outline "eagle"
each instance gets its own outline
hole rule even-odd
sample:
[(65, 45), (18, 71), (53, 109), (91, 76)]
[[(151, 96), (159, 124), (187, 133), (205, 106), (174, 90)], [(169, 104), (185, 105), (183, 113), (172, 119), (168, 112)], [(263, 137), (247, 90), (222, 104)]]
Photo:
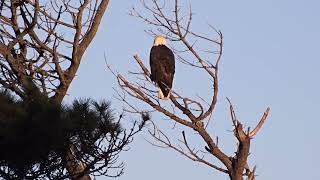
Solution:
[(167, 100), (170, 98), (170, 94), (172, 87), (173, 80), (175, 71), (175, 58), (173, 53), (171, 49), (169, 49), (166, 45), (166, 38), (162, 36), (156, 36), (152, 47), (150, 51), (150, 68), (151, 70), (150, 79), (157, 84), (159, 88), (158, 93), (158, 97), (163, 100)]

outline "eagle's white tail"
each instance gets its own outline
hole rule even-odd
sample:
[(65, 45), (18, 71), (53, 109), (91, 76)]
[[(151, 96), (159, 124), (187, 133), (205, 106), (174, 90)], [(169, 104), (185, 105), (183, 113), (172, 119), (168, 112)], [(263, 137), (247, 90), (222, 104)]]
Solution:
[[(161, 89), (159, 87), (158, 94), (159, 99), (165, 100), (169, 100), (170, 98), (170, 96), (171, 92), (169, 92), (167, 97), (165, 97)], [(171, 90), (170, 89), (170, 91), (171, 91)]]

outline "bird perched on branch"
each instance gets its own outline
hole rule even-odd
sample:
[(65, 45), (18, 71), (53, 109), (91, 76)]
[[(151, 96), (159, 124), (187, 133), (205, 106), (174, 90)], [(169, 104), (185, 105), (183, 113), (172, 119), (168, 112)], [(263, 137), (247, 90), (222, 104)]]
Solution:
[(150, 62), (151, 74), (150, 76), (151, 80), (157, 84), (159, 88), (158, 95), (159, 98), (164, 100), (168, 100), (170, 98), (170, 94), (172, 87), (173, 80), (175, 71), (175, 58), (173, 53), (171, 49), (169, 49), (166, 45), (166, 39), (162, 36), (156, 36), (154, 40), (154, 43), (152, 49), (151, 47), (150, 56)]

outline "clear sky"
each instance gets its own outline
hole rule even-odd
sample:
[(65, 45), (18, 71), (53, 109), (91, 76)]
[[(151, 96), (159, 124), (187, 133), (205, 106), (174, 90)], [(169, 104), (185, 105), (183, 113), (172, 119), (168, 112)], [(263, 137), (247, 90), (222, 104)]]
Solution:
[[(271, 113), (262, 130), (252, 141), (250, 160), (250, 166), (257, 165), (258, 180), (283, 179), (299, 180), (304, 179), (316, 180), (320, 178), (319, 170), (320, 152), (319, 130), (320, 122), (318, 112), (320, 108), (320, 85), (319, 81), (320, 73), (320, 57), (319, 53), (320, 31), (320, 0), (268, 0), (258, 1), (254, 0), (234, 1), (201, 0), (201, 1), (190, 0), (195, 14), (195, 28), (204, 32), (208, 31), (205, 23), (210, 23), (222, 31), (224, 35), (224, 52), (221, 64), (220, 87), (218, 106), (211, 129), (210, 133), (220, 138), (219, 143), (225, 151), (232, 155), (236, 141), (232, 138), (228, 107), (225, 97), (229, 97), (235, 106), (237, 115), (245, 125), (254, 125), (269, 105), (271, 109)], [(113, 87), (117, 87), (116, 81), (106, 69), (104, 58), (104, 52), (108, 61), (115, 69), (125, 74), (128, 70), (136, 67), (132, 57), (133, 53), (139, 53), (147, 64), (149, 52), (153, 39), (143, 31), (147, 26), (139, 20), (131, 17), (127, 14), (130, 8), (141, 1), (125, 0), (119, 1), (113, 0), (110, 4), (96, 37), (87, 52), (69, 91), (70, 95), (66, 98), (67, 102), (76, 97), (92, 97), (96, 99), (105, 98), (111, 101), (116, 112), (120, 112), (121, 103), (114, 98)], [(118, 180), (150, 179), (154, 180), (173, 179), (229, 179), (226, 175), (189, 160), (170, 149), (160, 149), (149, 144), (144, 140), (150, 138), (145, 132), (136, 136), (134, 141), (130, 146), (130, 150), (121, 154), (121, 158), (126, 164), (125, 174)], [(197, 88), (188, 86), (195, 81), (206, 87), (205, 81), (196, 78), (194, 74), (184, 72), (181, 63), (177, 63), (177, 78), (175, 83), (190, 93), (197, 94)], [(163, 120), (155, 112), (152, 117), (156, 123), (161, 124)], [(174, 137), (178, 137), (180, 131), (178, 131)]]

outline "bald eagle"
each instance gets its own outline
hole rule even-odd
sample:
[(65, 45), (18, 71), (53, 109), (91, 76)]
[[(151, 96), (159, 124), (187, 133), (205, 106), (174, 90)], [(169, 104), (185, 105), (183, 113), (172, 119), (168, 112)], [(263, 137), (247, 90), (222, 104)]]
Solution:
[(160, 36), (156, 36), (154, 40), (154, 43), (152, 49), (151, 47), (150, 56), (150, 62), (151, 74), (150, 76), (151, 80), (157, 84), (159, 88), (158, 95), (159, 98), (164, 100), (168, 100), (170, 98), (170, 94), (172, 86), (173, 79), (175, 71), (175, 60), (173, 52), (166, 46), (166, 40), (164, 37)]

